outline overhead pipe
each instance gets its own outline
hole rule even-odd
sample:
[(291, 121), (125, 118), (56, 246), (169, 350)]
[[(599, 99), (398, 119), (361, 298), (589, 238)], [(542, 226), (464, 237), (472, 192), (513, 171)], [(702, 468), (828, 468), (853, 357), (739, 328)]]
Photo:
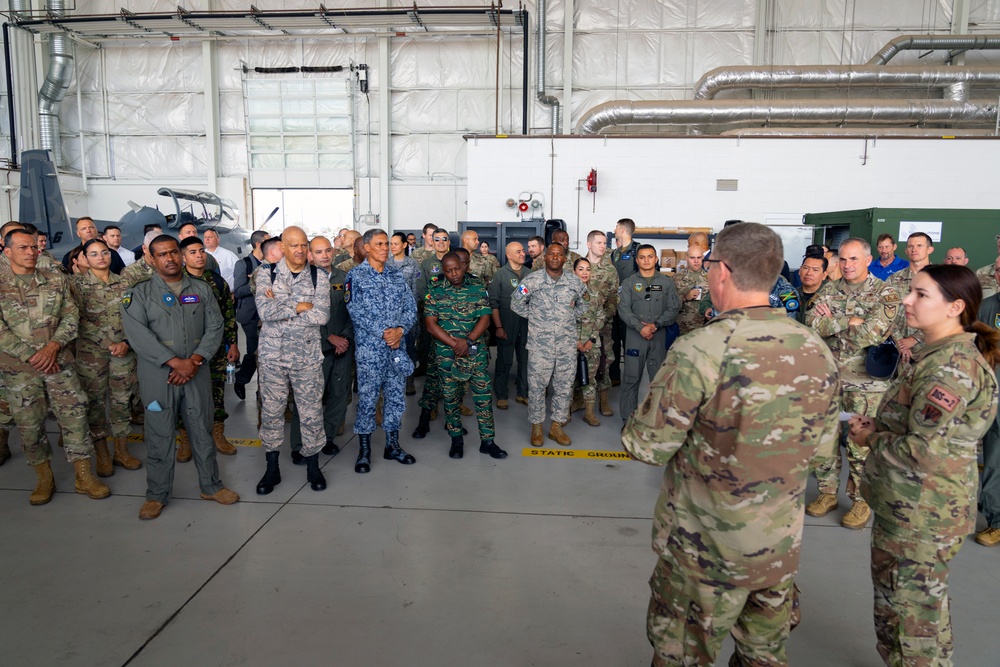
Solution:
[(940, 138), (969, 137), (992, 137), (996, 136), (993, 130), (981, 129), (939, 129), (904, 127), (862, 128), (795, 128), (760, 127), (724, 130), (718, 136), (752, 137), (791, 136), (821, 138), (844, 137), (881, 138), (893, 137)]
[(937, 50), (946, 49), (950, 51), (964, 52), (971, 50), (995, 50), (1000, 49), (1000, 35), (990, 34), (982, 35), (906, 35), (895, 38), (886, 43), (866, 64), (871, 65), (885, 65), (902, 50)]
[[(60, 104), (68, 88), (73, 64), (73, 55), (71, 43), (67, 33), (52, 33), (49, 37), (49, 65), (45, 80), (40, 88), (38, 106), (40, 141), (42, 148), (52, 151), (54, 165), (58, 167), (61, 163), (61, 149), (59, 119)], [(65, 18), (65, 0), (46, 0), (46, 10), (51, 18)]]
[(762, 102), (739, 100), (612, 101), (594, 107), (582, 117), (577, 126), (579, 134), (597, 134), (612, 126), (678, 124), (721, 125), (743, 123), (763, 124), (778, 123), (807, 124), (916, 124), (929, 123), (952, 124), (982, 124), (995, 122), (998, 106), (996, 102), (956, 102), (948, 100), (884, 100), (880, 99), (774, 100)]
[(942, 66), (926, 67), (913, 66), (895, 67), (842, 65), (844, 66), (730, 66), (713, 69), (702, 76), (694, 85), (694, 100), (712, 100), (723, 91), (737, 89), (772, 88), (880, 87), (945, 88), (950, 100), (967, 101), (970, 87), (974, 85), (1000, 87), (1000, 67), (964, 68)]
[(546, 0), (537, 0), (537, 20), (538, 28), (536, 68), (537, 72), (537, 98), (540, 103), (551, 107), (551, 132), (553, 136), (559, 133), (560, 103), (557, 97), (545, 94), (546, 64)]

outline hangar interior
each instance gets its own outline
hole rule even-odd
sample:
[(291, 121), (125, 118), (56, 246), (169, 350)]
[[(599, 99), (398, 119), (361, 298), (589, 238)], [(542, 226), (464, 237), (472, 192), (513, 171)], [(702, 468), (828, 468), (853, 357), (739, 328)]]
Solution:
[[(416, 229), (428, 221), (455, 230), (459, 221), (517, 221), (505, 200), (539, 193), (545, 216), (565, 219), (575, 250), (591, 229), (609, 230), (620, 216), (653, 226), (719, 226), (732, 217), (794, 227), (806, 213), (883, 207), (998, 209), (996, 142), (1000, 88), (1000, 0), (915, 0), (875, 3), (852, 0), (546, 0), (507, 5), (470, 0), (452, 2), (243, 0), (3, 0), (6, 87), (0, 91), (0, 158), (5, 177), (0, 219), (18, 219), (19, 151), (52, 150), (69, 215), (117, 222), (133, 203), (162, 206), (160, 186), (214, 192), (235, 202), (245, 228), (259, 228), (276, 205), (268, 230), (297, 223), (318, 234), (344, 226)], [(260, 665), (277, 663), (363, 665), (643, 665), (650, 660), (644, 622), (652, 564), (648, 529), (662, 471), (608, 455), (620, 452), (618, 415), (591, 429), (575, 419), (568, 430), (580, 457), (531, 455), (524, 406), (497, 413), (498, 440), (512, 455), (499, 463), (473, 452), (460, 462), (449, 460), (440, 417), (420, 444), (407, 438), (419, 411), (411, 397), (404, 420), (404, 446), (419, 459), (412, 468), (379, 459), (369, 476), (351, 470), (357, 439), (344, 435), (339, 457), (322, 457), (330, 489), (315, 494), (283, 453), (284, 484), (270, 497), (253, 495), (263, 465), (252, 404), (227, 393), (231, 435), (249, 443), (221, 462), (223, 480), (243, 497), (234, 508), (200, 502), (193, 472), (179, 465), (172, 504), (154, 523), (135, 519), (145, 488), (144, 473), (118, 471), (109, 481), (113, 497), (97, 503), (72, 493), (72, 473), (55, 451), (57, 498), (45, 507), (27, 506), (33, 475), (19, 452), (0, 471), (4, 562), (3, 653), (22, 665)], [(789, 645), (793, 665), (880, 665), (871, 620), (868, 533), (840, 529), (839, 518), (848, 502), (842, 493), (840, 511), (806, 523), (800, 572), (803, 618)], [(957, 665), (995, 666), (996, 554), (969, 541), (951, 566)], [(601, 176), (596, 194), (581, 183), (592, 168)], [(727, 665), (730, 643), (716, 664)]]

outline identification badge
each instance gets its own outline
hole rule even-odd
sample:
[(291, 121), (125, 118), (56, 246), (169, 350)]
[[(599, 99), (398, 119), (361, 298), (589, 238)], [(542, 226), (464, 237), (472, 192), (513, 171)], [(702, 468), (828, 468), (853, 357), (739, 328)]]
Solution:
[(664, 289), (662, 285), (651, 285), (649, 289), (653, 292), (660, 292)]
[(167, 306), (171, 306), (175, 305), (176, 299), (173, 294), (164, 294), (162, 297), (163, 304)]
[(199, 296), (192, 294), (185, 294), (180, 297), (181, 303), (184, 304), (191, 304), (200, 302)]

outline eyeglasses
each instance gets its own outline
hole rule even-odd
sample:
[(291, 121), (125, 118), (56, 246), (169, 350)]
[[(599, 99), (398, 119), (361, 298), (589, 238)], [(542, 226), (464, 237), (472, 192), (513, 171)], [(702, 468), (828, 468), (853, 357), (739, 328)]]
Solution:
[(710, 258), (708, 259), (704, 259), (704, 262), (709, 264), (716, 263), (720, 264), (724, 266), (732, 273), (732, 269), (724, 260), (718, 259), (714, 259)]
[(450, 240), (447, 238), (434, 238), (433, 241), (435, 243), (442, 243), (447, 242)]
[(104, 251), (96, 252), (90, 252), (86, 253), (87, 257), (95, 258), (102, 257), (109, 257), (111, 253), (108, 249)]

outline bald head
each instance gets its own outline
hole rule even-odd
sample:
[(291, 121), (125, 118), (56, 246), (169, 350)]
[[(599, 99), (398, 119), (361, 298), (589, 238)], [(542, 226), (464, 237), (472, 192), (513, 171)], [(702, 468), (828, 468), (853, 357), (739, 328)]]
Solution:
[(517, 270), (525, 263), (525, 253), (522, 244), (518, 242), (511, 242), (506, 245), (505, 250), (505, 256), (512, 269)]
[(323, 236), (317, 236), (310, 241), (310, 256), (311, 262), (315, 265), (328, 271), (331, 267), (334, 249), (329, 240)]
[(559, 244), (563, 246), (564, 250), (568, 250), (569, 242), (569, 234), (564, 230), (556, 230), (552, 235), (551, 239), (553, 243)]
[(353, 257), (356, 263), (361, 264), (367, 257), (367, 253), (362, 235), (358, 235), (353, 241)]
[(307, 261), (309, 244), (305, 231), (295, 225), (284, 229), (281, 236), (281, 241), (286, 262), (290, 270), (294, 272), (301, 271), (305, 266)]
[(347, 230), (344, 234), (341, 244), (341, 249), (349, 252), (353, 251), (356, 240), (361, 239), (362, 235), (356, 230)]
[(462, 247), (471, 253), (478, 250), (479, 240), (477, 232), (470, 230), (468, 230), (461, 235), (461, 243)]

